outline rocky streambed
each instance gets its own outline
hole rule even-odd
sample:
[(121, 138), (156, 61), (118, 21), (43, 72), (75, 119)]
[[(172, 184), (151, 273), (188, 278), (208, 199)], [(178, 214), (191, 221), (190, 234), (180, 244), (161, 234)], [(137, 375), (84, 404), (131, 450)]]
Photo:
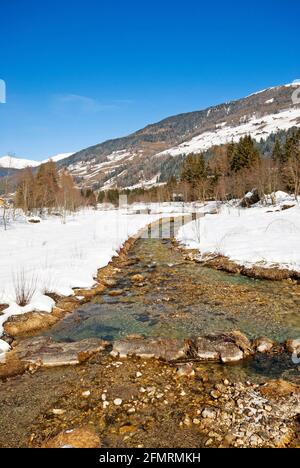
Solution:
[[(14, 351), (7, 355), (7, 363), (0, 366), (0, 446), (38, 446), (171, 447), (233, 446), (238, 447), (282, 447), (299, 445), (300, 365), (297, 358), (300, 348), (300, 285), (290, 280), (275, 282), (257, 280), (213, 270), (191, 262), (170, 239), (155, 237), (138, 239), (127, 251), (98, 274), (99, 283), (93, 292), (76, 291), (77, 297), (59, 300), (66, 305), (64, 310), (57, 307), (46, 323), (50, 328), (37, 336), (23, 337), (26, 318), (12, 319), (7, 328), (17, 339), (13, 342)], [(44, 317), (36, 312), (30, 320), (32, 334)]]

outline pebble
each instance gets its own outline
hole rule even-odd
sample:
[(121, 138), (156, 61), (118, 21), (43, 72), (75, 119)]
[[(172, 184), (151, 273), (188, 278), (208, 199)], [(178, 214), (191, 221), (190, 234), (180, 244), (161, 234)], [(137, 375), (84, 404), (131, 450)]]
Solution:
[(221, 393), (217, 390), (213, 390), (211, 391), (211, 395), (214, 399), (218, 399), (221, 395)]
[(202, 412), (202, 417), (204, 418), (215, 419), (216, 417), (216, 413), (214, 409), (210, 408), (205, 408)]
[(88, 389), (87, 391), (82, 392), (82, 394), (80, 394), (84, 397), (87, 397), (91, 395), (91, 393)]
[(63, 415), (66, 411), (66, 410), (54, 408), (53, 410), (52, 408), (52, 413), (55, 415)]
[(120, 406), (122, 403), (122, 399), (118, 398), (117, 398), (113, 401), (116, 406)]
[(136, 371), (136, 377), (138, 378), (142, 376), (142, 373), (138, 371), (137, 373)]

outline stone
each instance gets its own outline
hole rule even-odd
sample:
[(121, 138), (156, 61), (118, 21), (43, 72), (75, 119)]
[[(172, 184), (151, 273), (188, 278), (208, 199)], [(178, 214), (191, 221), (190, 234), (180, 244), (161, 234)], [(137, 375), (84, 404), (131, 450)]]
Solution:
[(83, 427), (64, 431), (47, 441), (42, 445), (42, 448), (100, 448), (101, 444), (100, 439), (94, 430), (89, 427)]
[(244, 355), (243, 351), (238, 348), (237, 346), (232, 343), (225, 343), (220, 346), (220, 352), (221, 360), (223, 363), (227, 363), (236, 362), (243, 360), (244, 356)]
[(203, 418), (211, 419), (215, 419), (216, 417), (216, 412), (213, 408), (209, 407), (205, 407), (207, 408), (204, 408), (201, 414)]
[(220, 359), (220, 355), (215, 346), (208, 338), (200, 337), (199, 336), (196, 340), (196, 357), (200, 359), (201, 360), (207, 361), (214, 360), (212, 361), (217, 361)]
[(187, 357), (187, 353), (189, 349), (189, 345), (186, 341), (173, 339), (174, 340), (162, 339), (145, 339), (136, 337), (138, 338), (128, 338), (114, 342), (113, 346), (112, 355), (122, 358), (132, 355), (145, 359), (154, 358), (161, 359), (167, 361), (173, 361)]
[(253, 343), (253, 346), (254, 350), (260, 353), (265, 353), (271, 351), (274, 346), (274, 342), (270, 339), (266, 337), (259, 337), (261, 338), (257, 338)]
[(217, 390), (212, 390), (210, 394), (211, 394), (211, 395), (214, 399), (218, 399), (221, 395), (221, 392)]
[(243, 352), (245, 356), (251, 355), (253, 353), (250, 340), (243, 333), (238, 330), (235, 330), (230, 333), (229, 332), (229, 336), (233, 338), (235, 345), (239, 347)]
[(119, 296), (123, 294), (123, 290), (119, 289), (117, 290), (112, 290), (108, 292), (109, 296), (114, 297)]
[(188, 364), (184, 364), (178, 367), (176, 371), (177, 376), (182, 377), (193, 377), (195, 376), (195, 372), (191, 363), (186, 363)]
[(191, 346), (192, 351), (196, 358), (203, 360), (223, 361), (223, 363), (240, 361), (252, 353), (251, 344), (246, 336), (237, 330), (233, 332), (219, 335), (213, 334), (203, 337), (198, 337)]
[(121, 398), (117, 398), (112, 402), (117, 406), (123, 405), (122, 404), (122, 399)]
[(62, 415), (66, 413), (66, 410), (61, 409), (57, 408), (53, 408), (55, 409), (52, 409), (52, 413), (55, 415)]
[(35, 365), (38, 367), (55, 367), (69, 365), (75, 365), (85, 361), (95, 354), (105, 349), (108, 343), (103, 340), (94, 338), (86, 339), (81, 341), (69, 343), (61, 343), (55, 342), (49, 337), (38, 337), (34, 338), (30, 338), (20, 341), (16, 349), (16, 353), (20, 361), (27, 364)]
[(140, 274), (136, 274), (132, 276), (131, 279), (132, 281), (136, 283), (140, 283), (144, 282), (144, 276)]
[(288, 396), (295, 393), (299, 395), (300, 393), (300, 386), (283, 380), (273, 380), (266, 383), (261, 387), (260, 392), (265, 396), (269, 398), (275, 398)]
[(239, 206), (246, 208), (251, 206), (254, 204), (258, 203), (260, 200), (260, 196), (258, 191), (256, 188), (254, 189), (246, 195), (245, 196), (240, 202)]
[(117, 282), (117, 281), (111, 278), (104, 278), (102, 281), (104, 285), (108, 287), (112, 287), (116, 286)]
[(287, 350), (292, 353), (299, 353), (300, 351), (300, 338), (296, 339), (291, 339), (287, 340), (285, 345)]
[(3, 327), (6, 333), (11, 336), (15, 337), (19, 337), (24, 336), (30, 333), (45, 329), (50, 327), (55, 324), (58, 320), (58, 318), (49, 313), (37, 312), (30, 312), (18, 315), (14, 315), (8, 318), (8, 320), (4, 323)]

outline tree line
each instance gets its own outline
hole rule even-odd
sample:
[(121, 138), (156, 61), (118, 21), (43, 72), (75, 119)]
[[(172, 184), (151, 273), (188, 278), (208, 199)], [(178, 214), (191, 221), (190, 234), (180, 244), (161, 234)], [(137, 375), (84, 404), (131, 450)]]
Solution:
[(56, 166), (55, 162), (50, 161), (40, 165), (35, 171), (28, 167), (23, 170), (18, 177), (17, 186), (14, 203), (17, 208), (22, 208), (24, 212), (29, 213), (38, 211), (42, 211), (46, 208), (50, 212), (56, 209), (67, 211), (75, 211), (82, 206), (91, 205), (96, 205), (96, 198), (93, 192), (85, 191), (80, 191), (75, 185), (72, 176), (65, 170), (59, 173)]
[(75, 186), (72, 176), (65, 170), (58, 172), (56, 164), (52, 161), (42, 164), (36, 171), (28, 167), (19, 174), (15, 198), (15, 205), (27, 212), (45, 209), (52, 210), (59, 208), (73, 212), (82, 206), (92, 205), (96, 207), (96, 203), (109, 203), (117, 205), (119, 200), (119, 195), (127, 195), (129, 203), (140, 202), (188, 201), (215, 199), (222, 200), (229, 200), (233, 198), (241, 198), (249, 191), (256, 187), (261, 197), (266, 193), (270, 194), (278, 190), (286, 191), (293, 194), (297, 198), (300, 193), (300, 129), (291, 129), (283, 138), (281, 134), (273, 140), (267, 140), (271, 157), (265, 157), (260, 150), (260, 146), (248, 135), (244, 136), (237, 142), (232, 142), (226, 145), (216, 146), (209, 150), (209, 157), (204, 153), (190, 154), (184, 158), (180, 158), (180, 166), (173, 175), (169, 177), (167, 183), (156, 185), (151, 188), (120, 189), (112, 188), (95, 192), (91, 189), (79, 189)]
[(285, 139), (275, 138), (270, 150), (270, 157), (264, 157), (259, 150), (259, 145), (248, 135), (244, 136), (237, 142), (232, 142), (226, 145), (215, 146), (209, 152), (209, 159), (204, 153), (190, 154), (182, 160), (181, 169), (177, 176), (172, 175), (166, 184), (149, 190), (138, 189), (128, 192), (128, 196), (131, 201), (142, 201), (157, 202), (178, 199), (185, 201), (204, 200), (210, 199), (227, 200), (243, 197), (249, 191), (256, 187), (260, 196), (282, 190), (294, 194), (296, 199), (300, 193), (300, 129), (294, 129), (287, 133)]

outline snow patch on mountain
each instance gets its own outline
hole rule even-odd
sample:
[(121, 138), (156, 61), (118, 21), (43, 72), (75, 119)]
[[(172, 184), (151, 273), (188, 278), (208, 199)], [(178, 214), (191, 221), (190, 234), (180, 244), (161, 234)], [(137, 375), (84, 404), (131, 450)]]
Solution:
[(2, 157), (0, 157), (0, 167), (7, 169), (23, 169), (27, 167), (38, 167), (40, 164), (48, 162), (50, 160), (57, 162), (69, 157), (73, 154), (75, 153), (72, 152), (70, 153), (60, 153), (50, 157), (42, 161), (38, 161), (21, 158), (17, 158), (12, 156), (7, 155)]
[(60, 153), (50, 157), (42, 161), (42, 163), (48, 162), (50, 160), (57, 162), (67, 158), (73, 155), (75, 153), (73, 152), (70, 152), (66, 153)]
[(31, 167), (35, 167), (39, 165), (40, 163), (36, 161), (25, 159), (12, 157), (7, 155), (0, 158), (0, 167), (8, 169), (24, 169), (24, 168), (29, 166)]
[(195, 152), (205, 151), (214, 146), (228, 143), (232, 141), (238, 142), (240, 138), (249, 135), (257, 141), (265, 139), (272, 133), (276, 133), (280, 130), (286, 130), (294, 126), (300, 127), (300, 108), (293, 108), (274, 114), (266, 115), (261, 117), (256, 115), (250, 117), (244, 116), (241, 120), (241, 125), (235, 126), (228, 126), (223, 122), (216, 125), (216, 131), (205, 132), (177, 146), (161, 152), (156, 156), (167, 155), (175, 156), (182, 155), (186, 155)]

